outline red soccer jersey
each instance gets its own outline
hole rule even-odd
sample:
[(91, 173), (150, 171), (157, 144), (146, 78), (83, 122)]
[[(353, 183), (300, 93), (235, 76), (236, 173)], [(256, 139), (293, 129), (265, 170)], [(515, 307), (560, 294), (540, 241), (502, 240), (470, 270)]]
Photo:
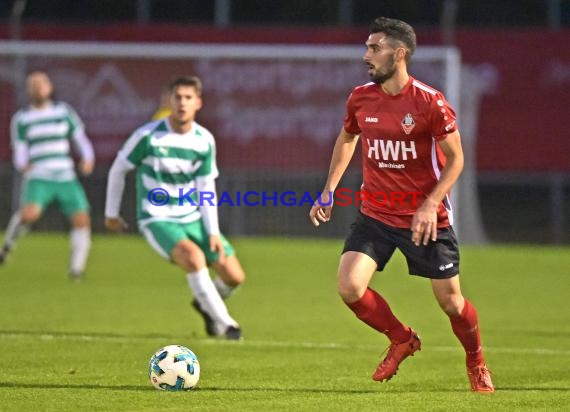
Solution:
[[(447, 134), (457, 130), (455, 113), (446, 100), (442, 93), (410, 77), (409, 81), (399, 94), (394, 96), (389, 95), (373, 82), (355, 88), (348, 100), (344, 128), (349, 134), (360, 134), (363, 164), (363, 175), (361, 213), (394, 227), (410, 228), (414, 213), (430, 193), (438, 181), (441, 170), (445, 164), (445, 157), (437, 142), (445, 138)], [(445, 227), (454, 223), (448, 195), (438, 209), (438, 227)]]

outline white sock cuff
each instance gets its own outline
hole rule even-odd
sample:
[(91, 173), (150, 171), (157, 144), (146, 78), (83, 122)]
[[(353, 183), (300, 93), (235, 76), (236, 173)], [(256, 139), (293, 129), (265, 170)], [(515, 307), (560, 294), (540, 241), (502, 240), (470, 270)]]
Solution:
[(237, 326), (237, 322), (230, 316), (226, 307), (211, 278), (208, 270), (206, 267), (196, 272), (187, 273), (187, 278), (188, 284), (194, 295), (195, 299), (199, 302), (201, 307), (219, 324), (223, 325), (225, 327), (230, 326)]
[(209, 271), (207, 267), (205, 267), (195, 272), (191, 272), (187, 273), (186, 277), (187, 279), (188, 285), (193, 292), (197, 293), (201, 291), (203, 282), (208, 282), (208, 278), (211, 282), (211, 279), (209, 275)]
[(81, 236), (90, 235), (91, 231), (91, 228), (89, 227), (72, 227), (70, 231), (71, 236), (75, 235), (77, 236)]
[(5, 232), (5, 237), (3, 245), (4, 249), (11, 249), (16, 241), (29, 230), (29, 225), (22, 223), (20, 213), (18, 212), (13, 214), (9, 221), (8, 225)]
[(90, 227), (82, 227), (78, 228), (72, 228), (70, 232), (71, 253), (70, 266), (70, 271), (79, 273), (84, 272), (87, 261), (91, 244), (91, 237), (90, 239), (91, 232)]
[(225, 299), (231, 295), (232, 293), (236, 288), (236, 287), (228, 285), (218, 276), (213, 280), (213, 281), (216, 288), (222, 298)]

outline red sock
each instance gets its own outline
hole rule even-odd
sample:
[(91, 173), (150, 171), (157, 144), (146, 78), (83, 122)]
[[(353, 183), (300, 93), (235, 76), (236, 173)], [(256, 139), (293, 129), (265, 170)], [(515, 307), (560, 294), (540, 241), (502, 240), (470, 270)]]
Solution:
[(355, 313), (358, 318), (371, 327), (378, 331), (387, 335), (391, 342), (396, 343), (406, 342), (410, 337), (410, 329), (399, 321), (392, 312), (388, 304), (380, 295), (368, 287), (361, 299), (352, 303), (347, 303), (347, 306)]
[(477, 313), (474, 306), (465, 298), (465, 304), (462, 313), (458, 316), (450, 316), (450, 319), (453, 331), (460, 341), (466, 352), (466, 362), (468, 367), (472, 367), (484, 363), (480, 334), (478, 326), (478, 320)]

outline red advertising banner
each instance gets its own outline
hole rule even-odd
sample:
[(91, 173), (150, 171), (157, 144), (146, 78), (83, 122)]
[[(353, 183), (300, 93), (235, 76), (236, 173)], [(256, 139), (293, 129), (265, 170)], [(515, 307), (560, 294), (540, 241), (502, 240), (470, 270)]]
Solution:
[(568, 109), (570, 105), (570, 46), (568, 48), (569, 30), (556, 32), (544, 30), (518, 31), (501, 31), (463, 32), (457, 39), (462, 53), (464, 66), (477, 73), (481, 96), (479, 107), (477, 142), (477, 169), (482, 170), (513, 171), (570, 171), (570, 131), (568, 119)]

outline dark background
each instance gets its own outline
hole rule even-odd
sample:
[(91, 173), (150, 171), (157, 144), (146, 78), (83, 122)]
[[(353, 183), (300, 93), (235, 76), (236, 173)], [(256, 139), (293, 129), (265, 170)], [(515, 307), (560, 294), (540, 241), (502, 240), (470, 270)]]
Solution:
[[(230, 0), (230, 19), (232, 24), (241, 25), (261, 24), (312, 25), (316, 24), (333, 26), (338, 24), (365, 25), (376, 15), (387, 15), (406, 20), (417, 27), (438, 25), (445, 0), (373, 0), (296, 0), (278, 1)], [(216, 1), (191, 0), (27, 0), (24, 16), (25, 20), (39, 22), (59, 22), (63, 23), (96, 21), (101, 23), (123, 21), (209, 23), (214, 22)], [(462, 27), (533, 26), (550, 26), (552, 9), (556, 11), (560, 25), (567, 27), (570, 21), (570, 0), (459, 0), (446, 2), (457, 4), (456, 22)], [(7, 19), (14, 5), (12, 0), (1, 0), (0, 5), (0, 18)]]

